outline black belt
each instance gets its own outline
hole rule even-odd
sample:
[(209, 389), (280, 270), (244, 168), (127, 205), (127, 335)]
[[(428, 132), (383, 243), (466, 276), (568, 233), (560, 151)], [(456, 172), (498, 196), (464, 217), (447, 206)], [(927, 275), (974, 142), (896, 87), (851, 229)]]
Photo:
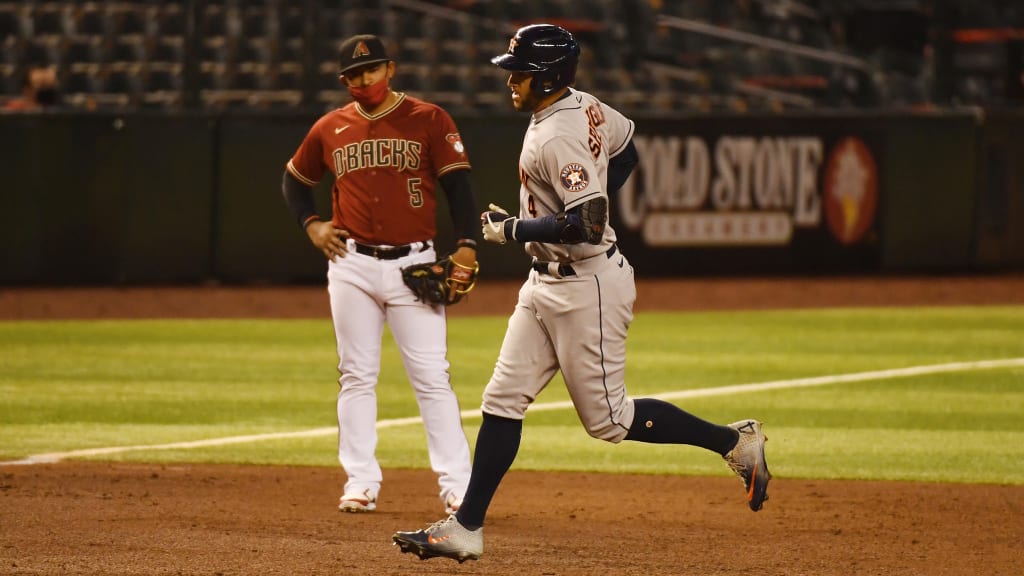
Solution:
[(355, 241), (356, 252), (379, 259), (386, 260), (392, 260), (404, 257), (410, 254), (414, 246), (419, 246), (421, 252), (431, 247), (429, 240), (407, 245), (392, 247), (384, 247), (369, 245), (365, 245)]
[[(558, 274), (560, 277), (573, 276), (577, 275), (576, 274), (575, 270), (570, 263), (561, 263), (558, 267)], [(550, 274), (550, 271), (548, 267), (549, 262), (532, 262), (532, 269), (542, 274)], [(617, 250), (617, 245), (613, 244), (606, 252), (606, 257), (611, 258)]]

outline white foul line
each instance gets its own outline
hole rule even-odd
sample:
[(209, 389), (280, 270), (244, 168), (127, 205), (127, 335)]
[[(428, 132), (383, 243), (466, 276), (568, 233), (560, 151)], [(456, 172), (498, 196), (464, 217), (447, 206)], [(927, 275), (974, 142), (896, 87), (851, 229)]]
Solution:
[[(951, 363), (803, 378), (678, 391), (646, 396), (665, 400), (709, 397), (754, 392), (898, 378), (943, 373), (1004, 368), (1024, 367), (1024, 358)], [(150, 445), (116, 446), (32, 455), (17, 461), (0, 461), (0, 465), (24, 465), (54, 463), (68, 458), (97, 456), (134, 451), (186, 449), (293, 438), (309, 438), (337, 434), (337, 427), (326, 427), (301, 431), (235, 436), (192, 441)], [(421, 423), (422, 419), (418, 416), (384, 420), (377, 422), (377, 429), (391, 428)], [(530, 405), (529, 412), (569, 409), (573, 407), (571, 400)], [(462, 419), (480, 418), (480, 409), (461, 411)]]

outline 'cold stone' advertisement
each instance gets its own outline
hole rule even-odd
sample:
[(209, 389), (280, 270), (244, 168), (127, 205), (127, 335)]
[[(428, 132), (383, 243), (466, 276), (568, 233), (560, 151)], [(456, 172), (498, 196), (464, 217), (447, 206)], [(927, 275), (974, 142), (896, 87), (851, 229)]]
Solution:
[(612, 199), (612, 221), (622, 245), (642, 275), (655, 276), (695, 273), (805, 273), (872, 270), (878, 267), (879, 144), (869, 137), (853, 132), (758, 134), (709, 133), (705, 134), (645, 134), (640, 125), (634, 139), (641, 160), (633, 174)]

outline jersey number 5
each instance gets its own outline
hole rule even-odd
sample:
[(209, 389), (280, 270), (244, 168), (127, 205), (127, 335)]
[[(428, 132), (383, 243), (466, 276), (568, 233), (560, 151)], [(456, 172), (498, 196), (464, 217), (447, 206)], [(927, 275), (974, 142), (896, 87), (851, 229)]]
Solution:
[(410, 205), (417, 208), (423, 206), (423, 196), (419, 186), (421, 182), (421, 178), (409, 178), (407, 181), (410, 199)]

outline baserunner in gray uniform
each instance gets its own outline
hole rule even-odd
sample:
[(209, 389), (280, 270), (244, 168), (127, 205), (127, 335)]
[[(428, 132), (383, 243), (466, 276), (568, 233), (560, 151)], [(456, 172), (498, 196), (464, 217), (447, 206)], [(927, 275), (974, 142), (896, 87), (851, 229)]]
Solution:
[(624, 440), (699, 446), (720, 454), (743, 481), (749, 507), (756, 512), (763, 505), (770, 476), (764, 457), (764, 437), (760, 421), (744, 420), (728, 425), (712, 424), (659, 399), (630, 399), (624, 384), (627, 330), (632, 320), (636, 293), (632, 266), (615, 244), (616, 234), (608, 222), (609, 195), (624, 183), (639, 159), (632, 141), (634, 122), (590, 94), (572, 89), (580, 47), (569, 32), (555, 25), (537, 24), (518, 29), (506, 53), (491, 61), (509, 72), (508, 84), (516, 110), (533, 112), (532, 121), (526, 133), (519, 162), (520, 208), (516, 216), (493, 204), (481, 216), (484, 240), (497, 243), (521, 242), (534, 260), (509, 324), (494, 371), (482, 397), (483, 420), (476, 443), (471, 479), (461, 507), (456, 513), (422, 530), (395, 533), (393, 539), (403, 552), (415, 553), (422, 559), (439, 556), (459, 560), (478, 559), (483, 551), (482, 529), (487, 509), (502, 479), (517, 456), (525, 411), (560, 369), (579, 418), (591, 436), (614, 443)]

